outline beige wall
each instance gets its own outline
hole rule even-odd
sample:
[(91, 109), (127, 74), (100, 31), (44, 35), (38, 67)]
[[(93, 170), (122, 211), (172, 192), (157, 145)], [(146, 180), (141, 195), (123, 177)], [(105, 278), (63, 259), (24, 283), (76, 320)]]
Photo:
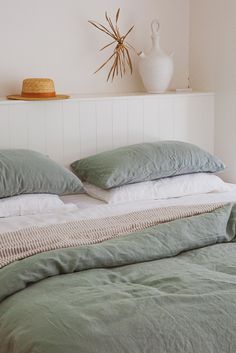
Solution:
[(43, 0), (39, 1), (31, 0), (0, 0), (0, 36), (1, 40), (0, 51), (0, 96), (20, 90), (20, 81), (26, 77), (40, 77), (44, 76), (54, 78), (58, 91), (62, 92), (77, 93), (121, 92), (144, 90), (136, 69), (132, 77), (130, 75), (112, 84), (106, 84), (106, 71), (93, 76), (94, 71), (105, 59), (110, 52), (102, 54), (98, 52), (99, 48), (107, 42), (105, 35), (95, 30), (88, 24), (87, 19), (94, 19), (103, 22), (104, 10), (114, 14), (117, 8), (121, 6), (121, 28), (127, 30), (131, 25), (135, 24), (135, 29), (129, 40), (139, 49), (148, 49), (150, 45), (150, 21), (157, 16), (160, 20), (162, 25), (162, 41), (164, 48), (168, 51), (175, 50), (175, 73), (172, 84), (173, 87), (186, 85), (188, 75), (189, 53), (188, 49), (189, 37), (189, 10), (188, 6), (189, 0), (61, 0)]
[(236, 0), (190, 0), (190, 74), (192, 86), (199, 89), (208, 89), (216, 92), (216, 120), (215, 143), (215, 153), (224, 160), (228, 167), (225, 176), (226, 180), (236, 182), (236, 78), (236, 22), (235, 18), (236, 10)]
[(69, 93), (88, 93), (123, 92), (144, 90), (137, 69), (137, 58), (134, 57), (135, 70), (133, 76), (128, 75), (124, 78), (111, 84), (106, 84), (106, 71), (93, 76), (93, 71), (104, 61), (108, 53), (99, 53), (98, 50), (107, 40), (104, 35), (95, 30), (87, 23), (88, 18), (103, 21), (104, 9), (113, 14), (120, 5), (121, 9), (121, 27), (127, 29), (134, 23), (135, 29), (129, 39), (138, 50), (143, 49), (147, 50), (150, 46), (150, 21), (155, 17), (159, 18), (162, 25), (162, 43), (166, 51), (175, 51), (175, 71), (172, 83), (173, 88), (186, 86), (189, 73), (189, 56), (191, 84), (194, 88), (211, 90), (216, 91), (216, 128), (215, 151), (229, 167), (225, 175), (227, 180), (236, 182), (236, 164), (235, 160), (236, 144), (235, 134), (236, 128), (236, 24), (235, 18), (236, 6), (236, 0), (85, 0), (43, 0), (39, 1), (25, 0), (0, 0), (0, 32), (1, 44), (0, 67), (0, 96), (11, 93), (20, 91), (22, 79), (26, 77), (47, 76), (53, 78), (56, 83), (57, 91)]

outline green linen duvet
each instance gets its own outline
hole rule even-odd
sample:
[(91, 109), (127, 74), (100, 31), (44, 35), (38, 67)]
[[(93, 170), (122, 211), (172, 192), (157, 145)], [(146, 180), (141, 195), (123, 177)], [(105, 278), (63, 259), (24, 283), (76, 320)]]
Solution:
[(46, 252), (13, 263), (0, 270), (0, 353), (236, 353), (236, 242), (234, 242), (236, 222), (236, 205), (227, 205), (210, 213), (161, 224), (143, 231), (111, 240), (95, 245)]

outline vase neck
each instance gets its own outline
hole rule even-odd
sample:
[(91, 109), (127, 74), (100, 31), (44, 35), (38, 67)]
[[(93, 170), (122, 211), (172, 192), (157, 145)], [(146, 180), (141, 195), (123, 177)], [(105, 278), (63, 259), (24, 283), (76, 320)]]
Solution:
[(152, 41), (153, 47), (155, 50), (160, 50), (160, 35), (152, 35), (151, 39), (152, 37)]

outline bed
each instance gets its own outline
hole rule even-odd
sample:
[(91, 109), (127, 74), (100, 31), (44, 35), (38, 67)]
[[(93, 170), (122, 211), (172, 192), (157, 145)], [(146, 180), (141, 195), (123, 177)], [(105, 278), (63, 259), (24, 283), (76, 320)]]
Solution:
[[(10, 199), (15, 207), (18, 196), (24, 199), (18, 210), (20, 215), (3, 216), (0, 221), (0, 353), (173, 353), (236, 353), (235, 331), (236, 325), (236, 249), (235, 245), (236, 223), (236, 186), (220, 182), (218, 193), (210, 189), (205, 193), (200, 191), (184, 196), (155, 199), (137, 199), (133, 201), (110, 204), (79, 192), (84, 192), (82, 182), (73, 174), (50, 162), (46, 157), (27, 151), (1, 151), (0, 158), (8, 154), (1, 167), (1, 172), (5, 167), (9, 174), (9, 159), (13, 158), (11, 178), (5, 177), (4, 188), (0, 189), (4, 196), (0, 201), (0, 206)], [(155, 192), (156, 184), (168, 180), (168, 174), (155, 181), (157, 169), (161, 166), (160, 172), (183, 170), (174, 177), (173, 173), (167, 183), (167, 193), (174, 179), (175, 185), (183, 185), (183, 179), (192, 181), (199, 178), (218, 180), (216, 176), (210, 174), (224, 168), (223, 164), (214, 157), (192, 146), (189, 161), (184, 156), (182, 168), (180, 160), (183, 156), (182, 143), (170, 142), (166, 145), (174, 145), (174, 156), (156, 164), (146, 151), (154, 145), (128, 147), (128, 156), (131, 149), (138, 150), (139, 166), (143, 147), (149, 164), (144, 169), (145, 159), (141, 164), (141, 171), (129, 164), (127, 174), (120, 163), (118, 168), (119, 178), (109, 175), (106, 181), (112, 182), (107, 191), (140, 187), (140, 183), (147, 183), (133, 178), (145, 179), (151, 168), (155, 179), (148, 181), (148, 191)], [(41, 193), (52, 189), (54, 194), (59, 188), (74, 194), (60, 197), (46, 202)], [(33, 195), (25, 195), (26, 186), (38, 193), (35, 213), (26, 213), (24, 207), (34, 199)], [(102, 175), (107, 177), (107, 173), (100, 173), (96, 164), (96, 175), (100, 176), (99, 185), (103, 185)], [(15, 172), (18, 182), (7, 188)], [(30, 175), (25, 169), (33, 161)], [(176, 157), (177, 146), (181, 146), (181, 153)], [(19, 183), (19, 169), (23, 174), (23, 179)], [(178, 158), (178, 166), (171, 170)], [(187, 164), (190, 172), (185, 176)], [(122, 161), (126, 152), (122, 150)], [(132, 150), (132, 164), (135, 158)], [(105, 168), (105, 161), (99, 165)], [(47, 168), (42, 167), (46, 162)]]
[(64, 197), (63, 200), (73, 206), (55, 213), (0, 219), (0, 228), (2, 233), (11, 232), (33, 225), (40, 228), (51, 224), (71, 222), (75, 219), (92, 220), (108, 217), (121, 217), (126, 215), (168, 206), (185, 208), (189, 205), (209, 204), (213, 208), (189, 218), (183, 218), (144, 229), (131, 235), (112, 239), (102, 243), (73, 249), (56, 250), (42, 253), (11, 264), (3, 268), (0, 273), (0, 349), (0, 353), (57, 352), (103, 352), (151, 352), (215, 352), (235, 352), (236, 346), (235, 338), (236, 297), (235, 222), (236, 210), (232, 203), (236, 201), (236, 186), (235, 191), (219, 194), (209, 194), (179, 198), (166, 201), (147, 201), (133, 204), (109, 206), (86, 195)]

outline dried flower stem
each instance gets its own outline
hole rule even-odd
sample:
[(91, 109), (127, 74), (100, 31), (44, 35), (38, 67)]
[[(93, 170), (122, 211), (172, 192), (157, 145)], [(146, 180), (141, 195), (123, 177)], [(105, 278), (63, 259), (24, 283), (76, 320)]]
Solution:
[(125, 42), (126, 38), (130, 33), (133, 30), (134, 26), (131, 27), (126, 34), (122, 36), (119, 29), (118, 24), (119, 17), (120, 13), (120, 9), (119, 8), (116, 14), (115, 26), (111, 19), (105, 11), (105, 18), (109, 26), (107, 27), (95, 21), (87, 21), (92, 25), (113, 39), (113, 41), (107, 44), (99, 50), (101, 51), (107, 48), (116, 43), (113, 53), (95, 72), (96, 73), (106, 66), (112, 59), (113, 61), (111, 66), (107, 78), (108, 82), (110, 78), (113, 82), (115, 76), (121, 75), (119, 76), (123, 77), (126, 72), (126, 67), (127, 65), (132, 75), (133, 70), (131, 58), (129, 51), (129, 49), (136, 51), (129, 43)]

